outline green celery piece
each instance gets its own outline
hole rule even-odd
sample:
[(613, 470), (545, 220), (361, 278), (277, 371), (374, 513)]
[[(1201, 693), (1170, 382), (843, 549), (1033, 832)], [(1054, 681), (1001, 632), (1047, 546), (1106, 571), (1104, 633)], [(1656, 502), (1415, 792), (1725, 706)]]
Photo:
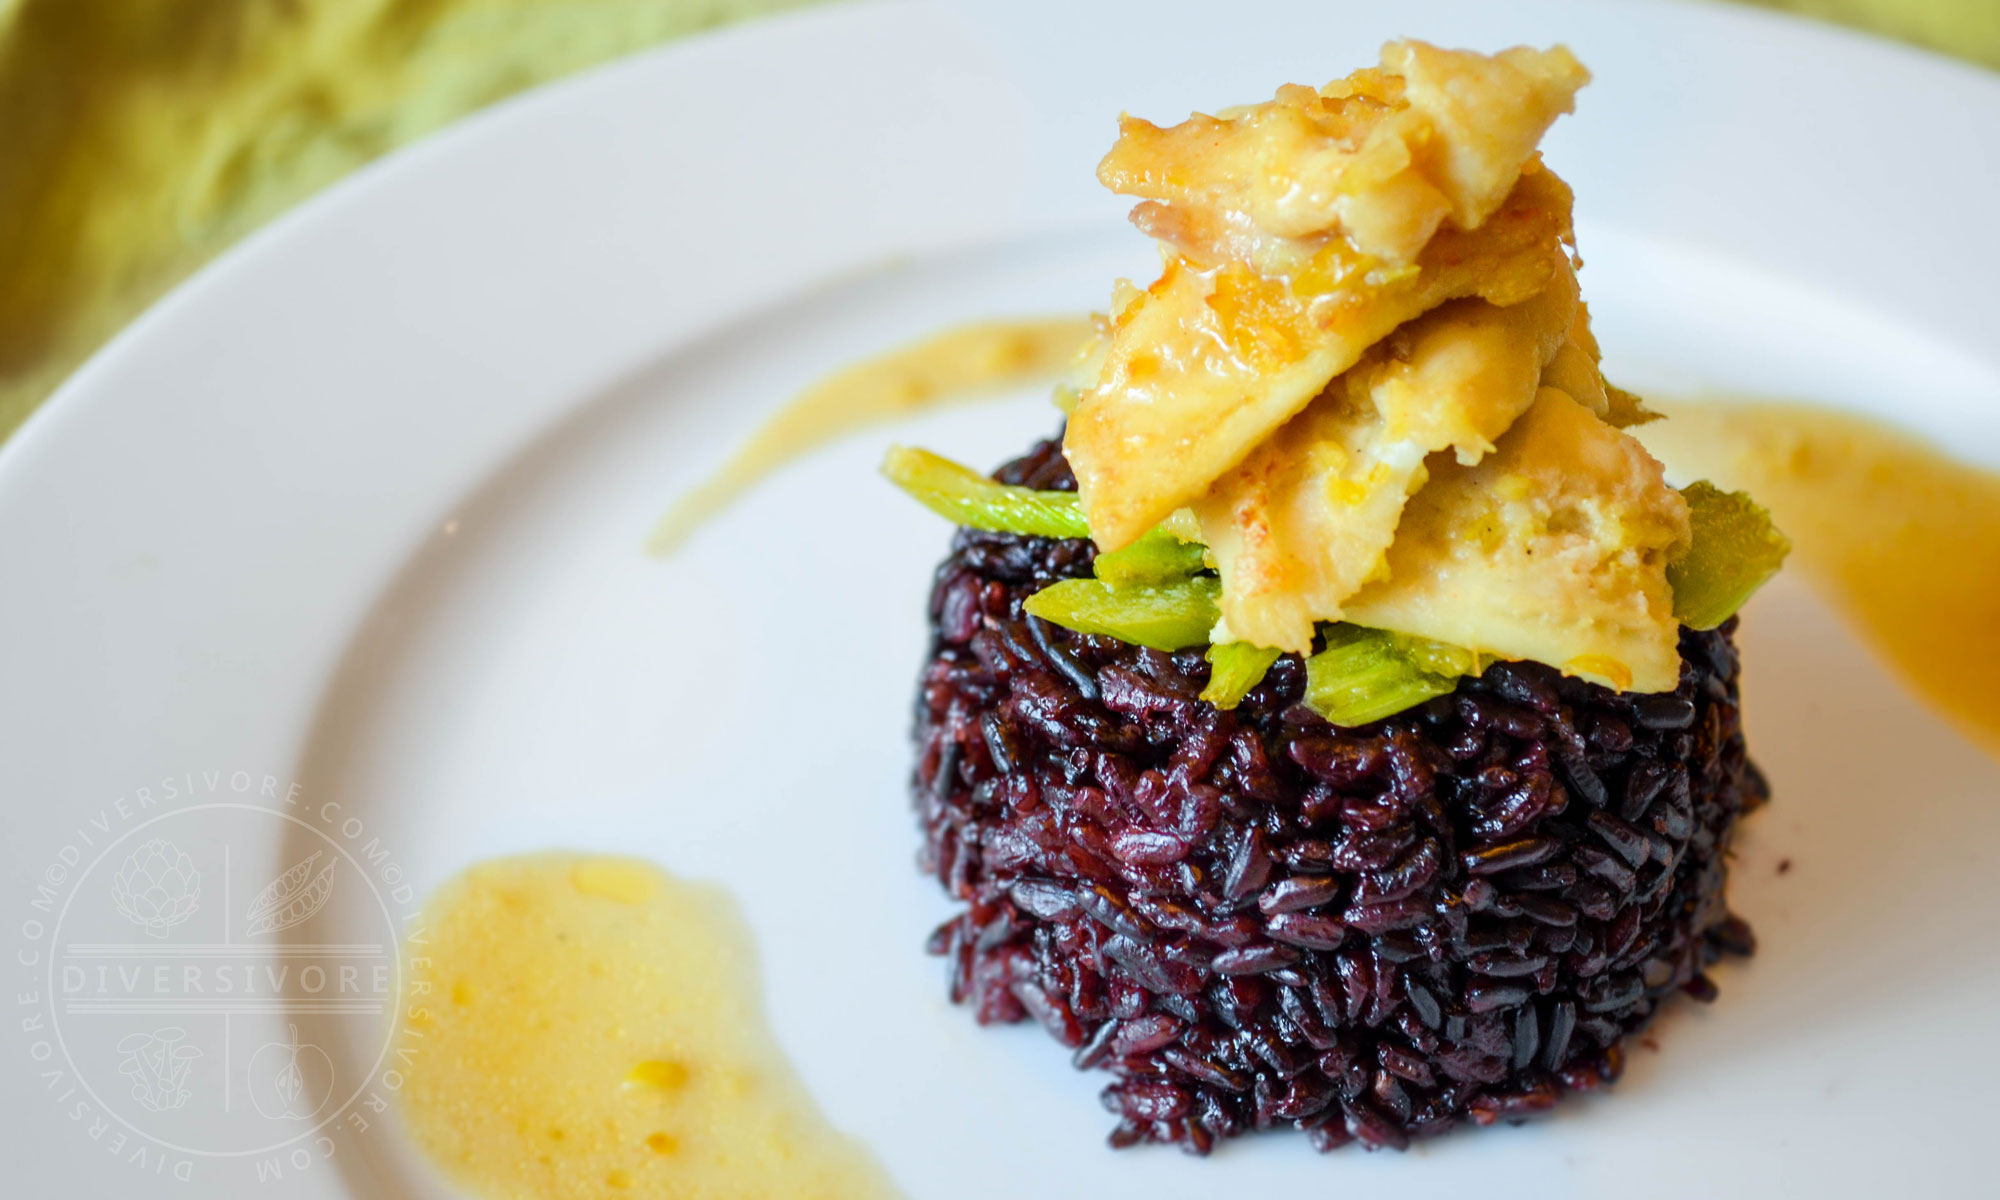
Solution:
[(1261, 682), (1271, 666), (1281, 654), (1279, 650), (1262, 647), (1242, 642), (1212, 644), (1205, 655), (1211, 666), (1211, 678), (1199, 697), (1223, 710), (1234, 709), (1249, 692)]
[(1164, 583), (1198, 574), (1204, 567), (1204, 547), (1196, 542), (1185, 542), (1164, 528), (1155, 528), (1126, 547), (1096, 556), (1094, 570), (1099, 578), (1117, 585)]
[(1307, 680), (1305, 702), (1333, 725), (1352, 727), (1379, 720), (1456, 689), (1459, 675), (1479, 670), (1480, 658), (1471, 652), (1421, 639), (1341, 623), (1325, 630), (1325, 649), (1306, 660)]
[(1057, 582), (1029, 597), (1023, 605), (1028, 613), (1080, 633), (1108, 635), (1132, 643), (1167, 652), (1207, 643), (1218, 616), (1219, 581), (1212, 577), (1196, 577), (1164, 585), (1117, 585), (1098, 579), (1073, 579)]
[(1071, 492), (1043, 491), (999, 483), (958, 463), (925, 450), (892, 445), (880, 469), (886, 477), (931, 510), (960, 525), (986, 530), (1058, 538), (1086, 538), (1090, 534), (1077, 496)]
[(1707, 481), (1698, 481), (1681, 490), (1690, 507), (1692, 540), (1687, 554), (1667, 566), (1667, 576), (1673, 592), (1674, 615), (1681, 623), (1695, 630), (1714, 629), (1736, 613), (1749, 598), (1778, 572), (1791, 546), (1787, 538), (1773, 525), (1768, 512), (1743, 493), (1723, 491)]
[(1409, 659), (1415, 667), (1427, 673), (1455, 680), (1459, 676), (1480, 674), (1488, 663), (1479, 653), (1456, 646), (1406, 634), (1386, 633), (1393, 647)]

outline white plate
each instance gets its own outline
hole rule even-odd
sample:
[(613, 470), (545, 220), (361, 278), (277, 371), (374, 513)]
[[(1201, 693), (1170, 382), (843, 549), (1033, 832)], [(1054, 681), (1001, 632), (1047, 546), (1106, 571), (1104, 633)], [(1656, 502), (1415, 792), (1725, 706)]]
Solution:
[[(1778, 794), (1742, 844), (1733, 894), (1764, 940), (1751, 966), (1722, 968), (1716, 1007), (1678, 1006), (1616, 1090), (1527, 1129), (1460, 1134), (1408, 1155), (1312, 1157), (1297, 1138), (1249, 1139), (1202, 1163), (1169, 1151), (1109, 1152), (1097, 1088), (1036, 1030), (976, 1030), (919, 946), (944, 904), (913, 871), (904, 735), (928, 571), (947, 533), (870, 474), (885, 435), (855, 436), (775, 479), (668, 563), (638, 553), (651, 519), (764, 413), (830, 367), (964, 318), (1091, 308), (1150, 253), (1091, 175), (1121, 107), (1159, 118), (1345, 72), (1398, 33), (1475, 46), (1567, 40), (1599, 75), (1547, 148), (1579, 193), (1586, 286), (1617, 376), (1637, 386), (1711, 386), (1801, 396), (1883, 413), (2000, 465), (2000, 247), (1988, 218), (2000, 184), (2000, 82), (1934, 59), (1739, 9), (1594, 2), (1265, 5), (1238, 17), (1192, 2), (844, 5), (685, 43), (504, 105), (337, 187), (200, 274), (106, 349), (0, 454), (0, 774), (14, 972), (0, 1093), (10, 1195), (446, 1195), (379, 1112), (374, 972), (412, 898), (477, 856), (555, 845), (634, 851), (734, 888), (759, 936), (774, 1027), (826, 1111), (872, 1145), (910, 1196), (1183, 1196), (1378, 1187), (1500, 1196), (1972, 1193), (1995, 1104), (2000, 771), (1898, 690), (1810, 595), (1787, 584), (1758, 601), (1747, 623), (1751, 736)], [(247, 896), (314, 851), (342, 873), (317, 925), (278, 942), (358, 967), (357, 1005), (295, 977), (264, 1007), (175, 993), (189, 942), (254, 975), (275, 935), (249, 937)], [(117, 907), (115, 877), (157, 837), (202, 873), (196, 913), (153, 942)], [(1053, 423), (1042, 400), (925, 419), (897, 435), (993, 462)], [(291, 1051), (286, 1025), (326, 1055), (328, 1139), (269, 1104), (256, 1073)], [(201, 1053), (183, 1077), (129, 1067), (167, 1027)], [(124, 1000), (117, 966), (168, 967)], [(157, 982), (186, 1015), (158, 1016)]]

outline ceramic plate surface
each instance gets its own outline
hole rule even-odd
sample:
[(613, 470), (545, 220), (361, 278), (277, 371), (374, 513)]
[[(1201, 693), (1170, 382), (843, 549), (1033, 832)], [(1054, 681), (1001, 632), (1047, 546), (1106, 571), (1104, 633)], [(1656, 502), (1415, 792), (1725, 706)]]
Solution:
[[(1988, 1030), (2000, 991), (2000, 770), (1900, 689), (1809, 592), (1785, 581), (1747, 614), (1749, 733), (1778, 797), (1743, 838), (1731, 890), (1763, 941), (1753, 963), (1719, 967), (1720, 1003), (1676, 1005), (1616, 1090), (1528, 1128), (1457, 1135), (1407, 1155), (1314, 1157), (1296, 1136), (1246, 1140), (1203, 1162), (1166, 1150), (1111, 1153), (1096, 1090), (1039, 1031), (976, 1029), (920, 946), (945, 905), (914, 869), (905, 736), (928, 577), (948, 532), (872, 474), (891, 436), (994, 463), (1055, 424), (1040, 394), (846, 439), (779, 475), (665, 562), (639, 550), (653, 518), (774, 407), (833, 367), (962, 320), (1102, 307), (1115, 274), (1146, 274), (1152, 252), (1091, 176), (1122, 108), (1158, 119), (1344, 73), (1397, 34), (1483, 48), (1566, 40), (1598, 76), (1546, 149), (1577, 190), (1585, 285), (1614, 377), (1635, 388), (1796, 396), (1883, 415), (2000, 467), (2000, 238), (2000, 81), (1904, 50), (1735, 8), (1621, 2), (846, 4), (685, 42), (504, 105), (364, 172), (256, 236), (162, 303), (92, 361), (0, 455), (0, 795), (10, 1015), (0, 1033), (0, 1107), (10, 1196), (448, 1196), (380, 1109), (396, 1064), (381, 1060), (395, 934), (424, 892), (476, 857), (555, 846), (633, 852), (732, 889), (756, 932), (774, 1028), (830, 1118), (871, 1145), (910, 1197), (1329, 1195), (1637, 1196), (1966, 1195), (1981, 1191), (2000, 1047)], [(303, 861), (334, 874), (310, 925), (285, 926), (260, 894)], [(273, 1097), (267, 1074), (297, 1054), (320, 1086)]]

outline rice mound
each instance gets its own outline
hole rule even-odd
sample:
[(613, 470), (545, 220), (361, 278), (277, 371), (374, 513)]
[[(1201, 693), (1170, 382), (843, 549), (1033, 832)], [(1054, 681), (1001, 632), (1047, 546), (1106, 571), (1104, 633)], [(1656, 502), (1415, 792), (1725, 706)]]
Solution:
[[(1727, 849), (1736, 819), (1768, 796), (1741, 736), (1732, 621), (1712, 633), (1680, 631), (1680, 683), (1673, 693), (1623, 695), (1531, 663), (1501, 663), (1423, 706), (1359, 729), (1337, 729), (1301, 706), (1303, 663), (1287, 655), (1237, 709), (1225, 713), (1196, 698), (1209, 672), (1200, 650), (1166, 654), (1026, 617), (1021, 600), (1052, 581), (1091, 573), (1092, 544), (961, 529), (937, 574), (929, 608), (934, 641), (917, 692), (914, 798), (924, 839), (919, 861), (962, 909), (935, 932), (930, 949), (949, 959), (950, 993), (983, 1023), (1037, 1020), (1087, 1068), (1110, 1072), (1111, 1144), (1173, 1143), (1198, 1154), (1251, 1129), (1296, 1126), (1320, 1149), (1401, 1147), (1459, 1124), (1523, 1120), (1620, 1075), (1624, 1043), (1676, 992), (1713, 999), (1705, 968), (1723, 953), (1751, 951), (1750, 931), (1723, 903)], [(1075, 487), (1057, 441), (1045, 441), (995, 475), (1004, 482), (1057, 490)]]

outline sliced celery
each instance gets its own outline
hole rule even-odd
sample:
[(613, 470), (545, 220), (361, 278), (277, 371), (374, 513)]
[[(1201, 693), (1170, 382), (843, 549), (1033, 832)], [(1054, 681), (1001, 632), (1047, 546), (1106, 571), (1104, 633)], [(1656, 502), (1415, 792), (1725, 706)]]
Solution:
[(1212, 577), (1198, 577), (1167, 584), (1119, 586), (1100, 579), (1071, 579), (1052, 584), (1026, 599), (1024, 607), (1033, 615), (1077, 632), (1106, 635), (1158, 650), (1173, 651), (1207, 643), (1218, 616), (1219, 581)]
[(1388, 633), (1387, 636), (1396, 650), (1408, 658), (1415, 667), (1430, 674), (1455, 679), (1460, 676), (1478, 674), (1483, 671), (1486, 663), (1479, 654), (1463, 648), (1411, 635)]
[(1087, 537), (1090, 533), (1075, 493), (1037, 490), (1002, 484), (958, 463), (925, 450), (894, 445), (887, 454), (881, 468), (885, 476), (924, 505), (955, 523), (984, 530), (1063, 538)]
[(1459, 676), (1480, 670), (1480, 658), (1472, 652), (1421, 639), (1341, 623), (1325, 629), (1325, 649), (1306, 660), (1307, 678), (1305, 702), (1329, 722), (1341, 726), (1358, 726), (1387, 717), (1455, 689)]
[(1280, 651), (1240, 642), (1211, 645), (1206, 656), (1211, 666), (1210, 680), (1200, 695), (1201, 699), (1225, 710), (1235, 708), (1248, 693), (1260, 683), (1271, 666), (1280, 655)]
[(1739, 610), (1749, 597), (1778, 572), (1791, 544), (1773, 524), (1768, 512), (1743, 493), (1724, 491), (1705, 481), (1696, 482), (1681, 490), (1690, 507), (1692, 540), (1689, 552), (1666, 568), (1673, 592), (1675, 617), (1683, 624), (1697, 630), (1714, 629)]
[(1162, 526), (1153, 530), (1131, 544), (1116, 551), (1099, 555), (1095, 561), (1095, 572), (1099, 578), (1114, 584), (1157, 584), (1190, 577), (1204, 568), (1204, 546), (1195, 542), (1184, 542)]

